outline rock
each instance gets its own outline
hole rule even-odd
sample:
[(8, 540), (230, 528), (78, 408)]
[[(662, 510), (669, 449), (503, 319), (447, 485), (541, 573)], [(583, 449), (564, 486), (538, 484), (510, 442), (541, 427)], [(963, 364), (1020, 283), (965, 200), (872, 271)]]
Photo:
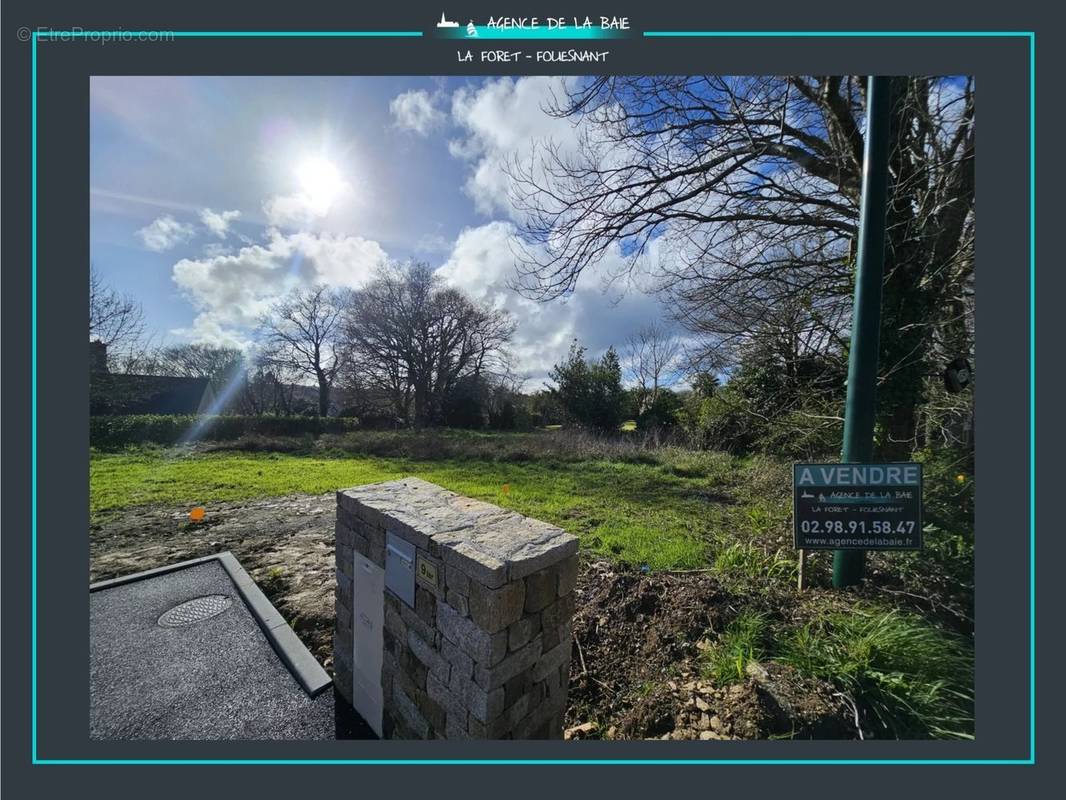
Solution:
[(761, 682), (765, 681), (770, 677), (767, 669), (760, 664), (754, 661), (749, 661), (745, 668), (745, 672), (751, 677)]
[(695, 697), (695, 705), (698, 710), (702, 712), (708, 712), (711, 710), (711, 706), (701, 697)]
[(564, 739), (569, 740), (576, 738), (580, 738), (585, 735), (592, 733), (597, 729), (597, 724), (591, 721), (567, 728), (564, 732)]

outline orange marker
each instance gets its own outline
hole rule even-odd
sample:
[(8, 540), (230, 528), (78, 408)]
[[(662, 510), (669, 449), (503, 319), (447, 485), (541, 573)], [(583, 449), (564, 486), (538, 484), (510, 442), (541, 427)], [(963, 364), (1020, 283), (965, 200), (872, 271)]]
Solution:
[(205, 513), (205, 508), (198, 506), (192, 509), (189, 514), (189, 517), (192, 522), (200, 522), (204, 519)]

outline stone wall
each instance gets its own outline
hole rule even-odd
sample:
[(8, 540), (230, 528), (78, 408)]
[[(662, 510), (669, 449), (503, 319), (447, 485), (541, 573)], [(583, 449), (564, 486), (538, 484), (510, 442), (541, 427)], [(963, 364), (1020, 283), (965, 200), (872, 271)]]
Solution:
[(336, 596), (337, 625), (334, 642), (335, 689), (352, 702), (353, 604), (353, 558), (357, 552), (384, 569), (387, 532), (415, 545), (418, 559), (413, 607), (385, 589), (381, 686), (383, 702), (382, 733), (387, 738), (561, 738), (568, 685), (578, 540), (556, 527), (486, 503), (461, 496), (419, 479), (408, 478), (338, 492), (336, 534), (337, 591)]

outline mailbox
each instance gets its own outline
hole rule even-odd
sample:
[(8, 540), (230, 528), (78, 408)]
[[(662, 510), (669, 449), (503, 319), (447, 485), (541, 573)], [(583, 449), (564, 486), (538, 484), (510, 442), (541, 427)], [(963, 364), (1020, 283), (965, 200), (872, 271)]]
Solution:
[(391, 532), (387, 532), (385, 554), (385, 587), (412, 608), (415, 602), (415, 567), (416, 549), (415, 545), (402, 539)]

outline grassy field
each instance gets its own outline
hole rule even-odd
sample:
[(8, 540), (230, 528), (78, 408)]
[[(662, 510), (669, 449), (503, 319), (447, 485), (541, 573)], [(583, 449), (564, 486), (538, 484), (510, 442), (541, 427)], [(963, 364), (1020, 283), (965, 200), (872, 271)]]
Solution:
[[(161, 449), (148, 447), (113, 453), (93, 452), (90, 463), (91, 513), (97, 522), (133, 506), (189, 506), (293, 494), (322, 494), (340, 488), (412, 475), (558, 525), (580, 537), (583, 552), (646, 570), (711, 573), (735, 599), (736, 618), (705, 653), (705, 672), (717, 682), (744, 681), (744, 666), (749, 660), (776, 661), (833, 683), (889, 736), (969, 737), (972, 727), (972, 533), (927, 529), (927, 549), (921, 554), (871, 554), (867, 583), (860, 592), (835, 592), (828, 588), (829, 553), (816, 554), (808, 564), (812, 589), (796, 592), (796, 554), (791, 545), (791, 466), (786, 460), (650, 446), (633, 438), (606, 442), (559, 430), (533, 434), (476, 434), (455, 432), (371, 433), (286, 441), (251, 439), (215, 447)], [(938, 497), (935, 486), (927, 486), (927, 496)]]
[[(141, 504), (206, 505), (212, 502), (301, 493), (324, 493), (345, 487), (414, 475), (466, 495), (483, 499), (556, 524), (582, 537), (587, 549), (636, 565), (657, 569), (688, 569), (704, 566), (716, 554), (716, 541), (784, 520), (788, 504), (784, 494), (756, 502), (750, 498), (753, 483), (765, 481), (768, 470), (787, 481), (787, 466), (764, 460), (738, 460), (722, 454), (679, 455), (651, 464), (602, 459), (573, 461), (551, 459), (515, 462), (452, 458), (435, 461), (361, 455), (167, 451), (157, 450), (118, 454), (95, 454), (90, 463), (91, 511), (96, 514)], [(737, 496), (749, 498), (739, 507)]]

